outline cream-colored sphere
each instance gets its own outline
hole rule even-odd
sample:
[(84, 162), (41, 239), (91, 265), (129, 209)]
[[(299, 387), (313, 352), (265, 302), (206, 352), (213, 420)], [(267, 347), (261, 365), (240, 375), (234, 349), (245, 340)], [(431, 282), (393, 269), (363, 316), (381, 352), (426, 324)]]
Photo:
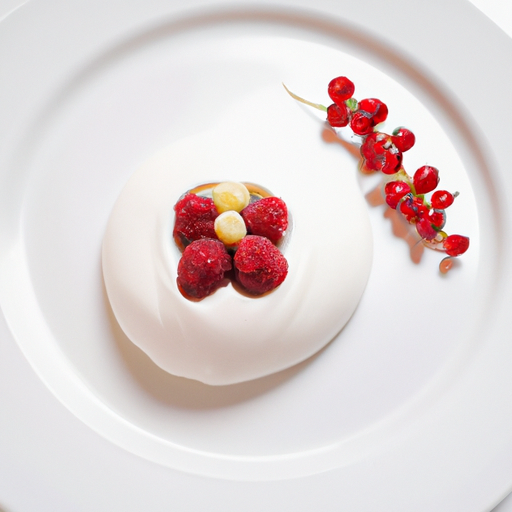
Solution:
[(218, 212), (221, 213), (228, 211), (240, 212), (250, 203), (250, 192), (244, 184), (236, 182), (222, 182), (215, 187), (212, 192), (213, 200)]
[(240, 240), (246, 236), (247, 230), (245, 223), (242, 217), (238, 212), (230, 210), (222, 213), (215, 219), (214, 226), (215, 232), (220, 241), (227, 245), (236, 245)]

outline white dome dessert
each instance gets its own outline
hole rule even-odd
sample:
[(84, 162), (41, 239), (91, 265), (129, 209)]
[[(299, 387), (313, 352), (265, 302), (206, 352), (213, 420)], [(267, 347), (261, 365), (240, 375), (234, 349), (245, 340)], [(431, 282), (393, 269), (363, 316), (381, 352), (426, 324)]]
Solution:
[[(317, 140), (309, 148), (307, 142), (297, 147), (291, 155), (273, 157), (258, 151), (248, 155), (252, 147), (230, 147), (230, 151), (218, 151), (224, 140), (212, 130), (176, 142), (149, 160), (134, 173), (122, 191), (112, 211), (104, 237), (102, 259), (104, 279), (109, 300), (115, 316), (124, 333), (158, 365), (169, 373), (213, 385), (225, 385), (256, 379), (290, 367), (310, 357), (336, 337), (353, 314), (365, 289), (372, 263), (372, 237), (367, 207), (358, 185), (354, 168), (343, 172), (332, 165), (340, 156), (329, 151), (318, 156)], [(288, 274), (284, 282), (271, 293), (255, 298), (240, 293), (230, 284), (199, 302), (188, 301), (179, 291), (176, 281), (178, 264), (181, 254), (173, 239), (174, 205), (185, 192), (201, 183), (226, 181), (255, 182), (286, 201), (293, 226), (280, 248), (289, 263)], [(284, 166), (323, 166), (327, 179), (320, 183), (314, 172), (295, 178), (275, 173)], [(269, 141), (276, 140), (275, 134), (268, 133)]]

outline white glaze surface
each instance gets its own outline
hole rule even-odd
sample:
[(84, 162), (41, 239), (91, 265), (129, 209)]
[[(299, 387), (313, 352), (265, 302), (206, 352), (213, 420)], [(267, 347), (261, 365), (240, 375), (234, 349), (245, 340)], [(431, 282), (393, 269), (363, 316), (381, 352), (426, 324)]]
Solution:
[[(228, 132), (236, 127), (237, 107), (224, 116), (223, 126), (176, 142), (149, 159), (128, 181), (113, 209), (103, 243), (103, 273), (109, 299), (116, 318), (126, 335), (161, 367), (170, 373), (215, 385), (233, 384), (265, 376), (297, 364), (317, 352), (336, 336), (352, 315), (362, 295), (369, 275), (372, 258), (372, 237), (367, 211), (352, 169), (345, 173), (337, 171), (336, 193), (326, 191), (325, 181), (311, 176), (308, 181), (299, 183), (291, 179), (287, 187), (272, 191), (283, 198), (290, 208), (294, 227), (282, 249), (289, 263), (289, 273), (284, 283), (270, 294), (257, 298), (246, 297), (229, 285), (200, 302), (191, 302), (182, 296), (176, 285), (176, 268), (181, 255), (171, 236), (174, 219), (173, 206), (186, 190), (200, 184), (201, 176), (205, 182), (227, 179), (250, 181), (266, 186), (275, 168), (263, 167), (256, 172), (239, 168), (231, 150), (219, 151)], [(305, 141), (289, 161), (289, 166), (298, 158), (310, 158), (309, 143)], [(266, 137), (278, 137), (279, 126), (273, 126)], [(247, 148), (250, 152), (251, 138), (247, 138)], [(292, 169), (282, 170), (292, 176)]]

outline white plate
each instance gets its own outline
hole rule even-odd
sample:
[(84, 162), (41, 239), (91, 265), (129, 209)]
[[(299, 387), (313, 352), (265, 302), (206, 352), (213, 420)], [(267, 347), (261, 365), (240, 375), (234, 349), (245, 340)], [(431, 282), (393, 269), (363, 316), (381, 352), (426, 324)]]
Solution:
[[(92, 510), (212, 510), (489, 510), (511, 488), (512, 475), (510, 318), (506, 314), (511, 282), (503, 262), (510, 250), (510, 211), (505, 192), (512, 187), (507, 168), (507, 73), (487, 58), (498, 50), (505, 62), (512, 53), (512, 43), (466, 4), (415, 6), (399, 1), (369, 7), (341, 2), (224, 3), (129, 1), (121, 5), (91, 0), (73, 3), (40, 1), (25, 5), (2, 22), (0, 61), (2, 76), (0, 176), (1, 304), (16, 343), (6, 332), (1, 379), (5, 417), (1, 424), (0, 506), (13, 509)], [(439, 255), (429, 252), (415, 265), (403, 240), (393, 237), (383, 207), (370, 208), (376, 253), (370, 283), (353, 320), (333, 343), (311, 360), (280, 374), (242, 385), (212, 388), (166, 375), (116, 330), (103, 293), (99, 260), (101, 237), (111, 206), (130, 173), (157, 150), (185, 136), (191, 137), (223, 123), (246, 105), (252, 114), (232, 153), (272, 122), (283, 123), (282, 139), (273, 145), (262, 136), (261, 145), (286, 154), (304, 137), (344, 172), (356, 172), (357, 162), (341, 145), (325, 143), (321, 121), (282, 92), (280, 82), (315, 101), (325, 102), (327, 80), (342, 73), (355, 80), (357, 97), (380, 96), (391, 108), (387, 130), (404, 123), (415, 131), (419, 143), (404, 159), (408, 171), (428, 162), (440, 168), (443, 187), (462, 191), (448, 215), (448, 229), (472, 236), (472, 247), (446, 279), (437, 274)], [(458, 24), (458, 43), (447, 47), (442, 42), (461, 18), (466, 24)], [(376, 186), (375, 180), (360, 177), (362, 194)], [(277, 169), (283, 182), (296, 176), (290, 169)], [(19, 491), (26, 480), (35, 487), (30, 496)], [(487, 36), (479, 43), (471, 36), (476, 32)]]

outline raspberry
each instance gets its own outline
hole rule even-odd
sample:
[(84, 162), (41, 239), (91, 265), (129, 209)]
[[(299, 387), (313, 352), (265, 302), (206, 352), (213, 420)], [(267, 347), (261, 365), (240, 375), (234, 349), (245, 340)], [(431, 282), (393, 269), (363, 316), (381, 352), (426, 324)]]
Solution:
[(214, 222), (218, 214), (212, 199), (188, 193), (176, 203), (174, 208), (176, 217), (173, 232), (173, 236), (177, 244), (181, 248), (186, 247), (190, 242), (204, 238), (217, 238), (214, 228)]
[(270, 240), (264, 237), (252, 235), (248, 235), (242, 240), (234, 257), (234, 264), (238, 281), (250, 293), (256, 295), (262, 294), (274, 289), (282, 283), (286, 277), (288, 270), (288, 264), (285, 258), (279, 250), (274, 246)]
[(178, 265), (178, 274), (177, 281), (179, 289), (186, 296), (192, 298), (201, 299), (213, 293), (220, 285), (224, 278), (225, 272), (231, 270), (232, 266), (232, 262), (231, 258), (222, 242), (212, 239), (202, 239), (191, 242), (185, 249)]
[(286, 203), (282, 199), (275, 197), (266, 197), (248, 205), (241, 213), (250, 234), (262, 236), (267, 238), (275, 243), (283, 236), (288, 226), (288, 215)]

